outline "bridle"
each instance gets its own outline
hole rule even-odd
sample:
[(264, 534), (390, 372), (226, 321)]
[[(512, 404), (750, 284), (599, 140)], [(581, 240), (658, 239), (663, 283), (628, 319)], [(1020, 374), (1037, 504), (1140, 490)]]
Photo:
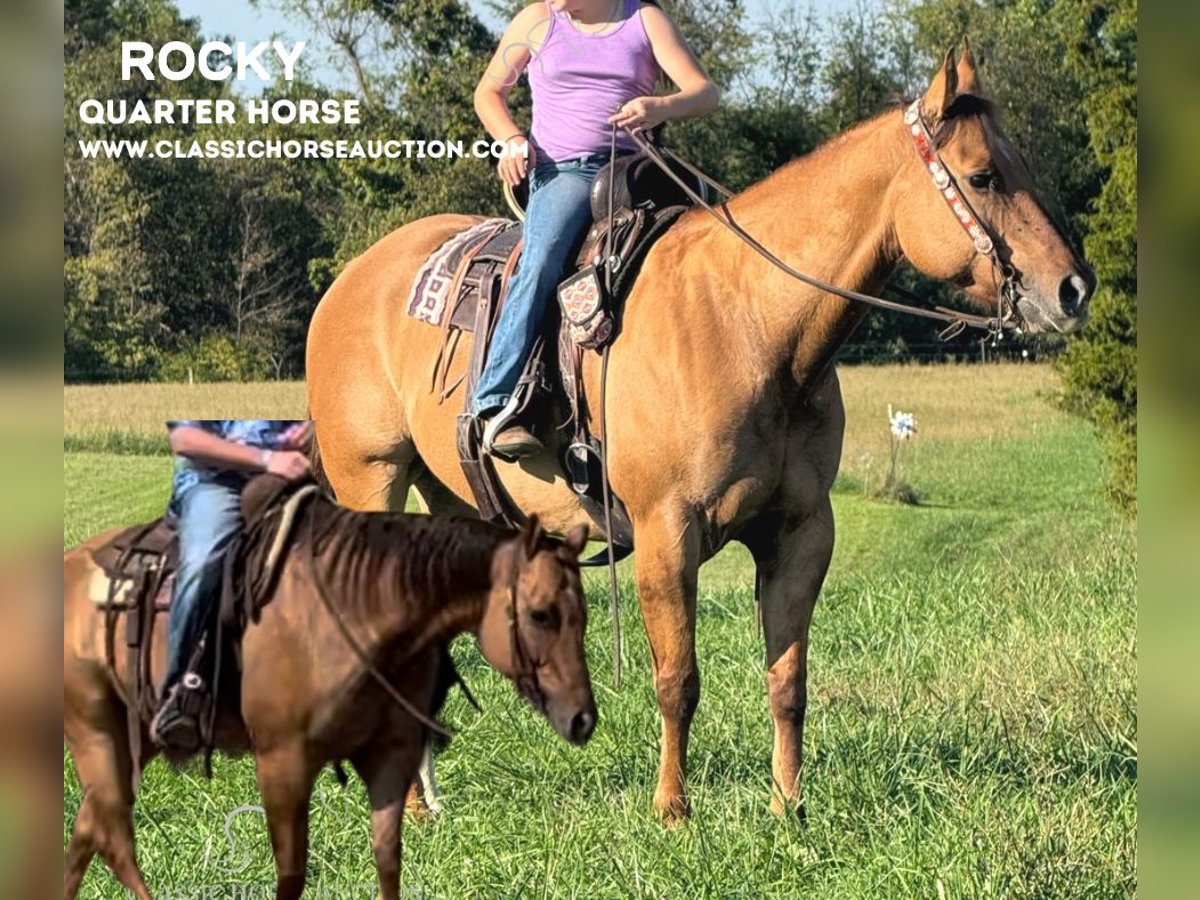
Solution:
[(949, 340), (969, 327), (982, 329), (997, 342), (1007, 329), (1023, 333), (1025, 322), (1017, 310), (1018, 278), (1012, 266), (1000, 259), (992, 233), (958, 188), (956, 180), (937, 154), (935, 142), (922, 116), (919, 98), (905, 110), (904, 119), (911, 138), (937, 189), (970, 239), (977, 253), (988, 257), (999, 276), (997, 285), (998, 307), (996, 316), (982, 316), (937, 306), (931, 308), (903, 303), (837, 286), (799, 271), (780, 259), (748, 233), (734, 220), (725, 201), (717, 210), (671, 167), (668, 159), (726, 198), (733, 197), (734, 193), (667, 148), (660, 148), (637, 132), (627, 132), (643, 153), (680, 187), (692, 202), (704, 209), (771, 264), (793, 278), (827, 293), (874, 307), (949, 323), (939, 334), (940, 339)]
[(917, 152), (930, 175), (934, 185), (969, 238), (978, 254), (988, 257), (995, 272), (999, 274), (998, 285), (998, 316), (994, 318), (997, 339), (1005, 326), (1023, 332), (1024, 321), (1017, 308), (1018, 290), (1018, 276), (1011, 264), (1001, 259), (996, 246), (997, 240), (991, 228), (987, 226), (958, 186), (956, 179), (938, 155), (935, 141), (922, 115), (919, 98), (908, 106), (903, 117)]
[[(545, 714), (547, 701), (537, 673), (545, 664), (545, 660), (535, 659), (529, 652), (520, 634), (517, 583), (521, 568), (519, 564), (514, 564), (508, 586), (508, 605), (506, 611), (509, 625), (511, 653), (515, 668), (515, 672), (512, 679), (521, 694), (539, 711)], [(557, 562), (567, 568), (573, 567), (578, 578), (578, 563), (566, 561), (560, 553), (555, 553)], [(526, 560), (531, 560), (538, 550), (535, 546), (533, 554), (525, 553), (523, 547), (517, 547), (516, 553), (524, 553)]]
[(521, 694), (540, 712), (546, 712), (546, 698), (537, 675), (538, 670), (545, 663), (533, 659), (520, 635), (519, 614), (517, 606), (517, 577), (520, 569), (514, 566), (514, 572), (509, 585), (507, 615), (509, 624), (511, 653), (515, 669), (512, 679)]
[[(545, 660), (535, 659), (529, 651), (521, 637), (519, 617), (517, 584), (520, 572), (520, 565), (514, 565), (508, 586), (508, 603), (506, 611), (509, 626), (511, 654), (514, 664), (514, 674), (511, 679), (521, 693), (539, 712), (546, 713), (547, 701), (537, 673), (546, 664)], [(569, 569), (574, 568), (576, 579), (578, 576), (577, 563), (566, 561), (560, 554), (556, 553), (558, 563)], [(522, 548), (516, 548), (518, 553), (523, 552)], [(527, 555), (527, 559), (533, 558)]]

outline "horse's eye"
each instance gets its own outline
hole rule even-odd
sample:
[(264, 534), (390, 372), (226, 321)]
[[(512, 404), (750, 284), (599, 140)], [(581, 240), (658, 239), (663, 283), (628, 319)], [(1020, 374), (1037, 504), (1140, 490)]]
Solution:
[(539, 627), (545, 627), (549, 626), (552, 617), (549, 611), (542, 609), (535, 609), (530, 611), (530, 620)]
[(1002, 188), (999, 176), (995, 173), (990, 171), (984, 171), (975, 173), (969, 176), (968, 181), (972, 188), (982, 191), (1000, 192)]

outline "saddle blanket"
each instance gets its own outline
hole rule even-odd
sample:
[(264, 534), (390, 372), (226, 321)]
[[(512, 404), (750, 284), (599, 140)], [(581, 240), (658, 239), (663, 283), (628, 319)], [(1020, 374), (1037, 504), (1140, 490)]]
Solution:
[(457, 266), (467, 248), (486, 239), (513, 223), (509, 219), (489, 218), (453, 236), (443, 243), (420, 268), (415, 279), (406, 304), (406, 311), (409, 316), (436, 326), (441, 326), (449, 304), (449, 296)]
[[(136, 607), (138, 599), (135, 593), (135, 582), (133, 578), (111, 578), (103, 569), (95, 569), (88, 582), (87, 593), (90, 600), (95, 606), (102, 609), (129, 610)], [(155, 599), (156, 606), (160, 609), (166, 609), (170, 603), (175, 576), (172, 572), (164, 578)], [(110, 584), (115, 581), (115, 588), (110, 588)]]

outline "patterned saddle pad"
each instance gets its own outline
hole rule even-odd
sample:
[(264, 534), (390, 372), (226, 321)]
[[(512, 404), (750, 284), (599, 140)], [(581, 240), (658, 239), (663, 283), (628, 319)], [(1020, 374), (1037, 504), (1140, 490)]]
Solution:
[[(459, 298), (450, 298), (458, 269), (469, 252), (485, 244), (498, 234), (519, 224), (507, 219), (493, 218), (484, 220), (449, 238), (429, 257), (419, 270), (411, 288), (406, 305), (406, 311), (409, 316), (436, 326), (442, 325), (448, 310), (452, 312)], [(470, 286), (463, 280), (459, 280), (463, 290), (469, 290)]]

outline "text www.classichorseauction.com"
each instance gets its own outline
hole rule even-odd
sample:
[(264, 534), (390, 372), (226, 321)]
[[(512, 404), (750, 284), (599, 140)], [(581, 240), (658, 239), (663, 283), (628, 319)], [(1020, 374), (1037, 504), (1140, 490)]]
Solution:
[[(489, 140), (433, 139), (258, 139), (230, 138), (202, 140), (122, 140), (107, 138), (78, 140), (82, 158), (273, 159), (449, 159), (498, 157), (512, 151), (502, 142)], [(357, 99), (241, 99), (223, 98), (85, 99), (79, 104), (79, 121), (92, 126), (112, 126), (158, 124), (209, 125), (361, 125), (360, 104)], [(269, 84), (275, 79), (259, 58), (270, 48), (282, 65), (282, 78), (290, 82), (306, 42), (298, 42), (289, 49), (280, 43), (261, 42), (248, 49), (244, 42), (236, 42), (236, 48), (219, 41), (204, 43), (197, 52), (186, 42), (172, 41), (162, 45), (155, 58), (154, 48), (144, 41), (122, 42), (121, 61), (122, 81), (134, 79), (180, 81), (196, 75), (211, 81), (246, 80), (248, 73)], [(220, 61), (213, 65), (214, 54)]]

